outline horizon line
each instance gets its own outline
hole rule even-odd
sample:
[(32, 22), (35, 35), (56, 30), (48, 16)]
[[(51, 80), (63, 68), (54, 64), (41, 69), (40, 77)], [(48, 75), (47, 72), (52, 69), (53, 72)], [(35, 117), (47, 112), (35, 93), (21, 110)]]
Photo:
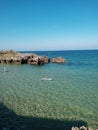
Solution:
[(40, 52), (47, 51), (85, 51), (94, 50), (98, 50), (98, 49), (57, 49), (53, 50), (55, 49), (51, 50), (53, 49), (45, 50), (31, 50), (27, 49), (29, 50), (15, 50), (19, 52), (25, 52), (23, 51), (29, 52), (36, 51), (34, 52), (38, 51), (42, 51)]

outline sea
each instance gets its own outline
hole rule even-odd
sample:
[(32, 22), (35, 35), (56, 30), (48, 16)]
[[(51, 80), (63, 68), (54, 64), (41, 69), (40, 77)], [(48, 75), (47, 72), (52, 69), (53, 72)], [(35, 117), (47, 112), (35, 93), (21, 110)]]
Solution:
[[(45, 128), (53, 130), (59, 130), (59, 129), (63, 130), (63, 128), (69, 130), (73, 126), (85, 125), (90, 127), (94, 130), (98, 130), (98, 50), (63, 50), (61, 51), (23, 51), (20, 53), (34, 53), (40, 55), (48, 56), (51, 59), (55, 57), (62, 57), (66, 59), (66, 64), (59, 64), (50, 62), (50, 63), (42, 65), (34, 65), (24, 64), (20, 65), (10, 64), (0, 64), (0, 127), (7, 127), (16, 126), (20, 127), (22, 123), (24, 125), (23, 130), (25, 130), (26, 122), (29, 130), (29, 125), (33, 130), (33, 126), (37, 128), (38, 127), (43, 129)], [(40, 80), (46, 76), (54, 79), (51, 81), (46, 81)], [(3, 66), (7, 68), (8, 72), (3, 72)]]

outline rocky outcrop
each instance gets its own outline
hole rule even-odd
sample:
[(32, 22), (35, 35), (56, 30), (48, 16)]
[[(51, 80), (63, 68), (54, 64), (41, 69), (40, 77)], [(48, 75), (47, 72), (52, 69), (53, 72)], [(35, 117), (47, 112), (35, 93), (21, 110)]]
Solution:
[(40, 62), (45, 63), (49, 63), (50, 62), (50, 58), (46, 56), (39, 56), (39, 58)]
[(16, 52), (12, 50), (8, 50), (10, 51), (0, 51), (0, 63), (4, 63), (17, 64), (29, 64), (38, 65), (48, 63), (50, 62), (50, 58), (45, 56), (39, 56), (35, 54), (21, 53)]
[(81, 128), (77, 127), (72, 127), (72, 129), (70, 130), (94, 130), (89, 127), (88, 128), (84, 126), (79, 127)]
[(37, 65), (48, 63), (50, 62), (50, 58), (45, 56), (34, 56), (34, 57), (29, 59), (28, 62), (28, 64), (36, 64), (34, 65), (39, 64)]
[[(40, 56), (35, 54), (25, 53), (19, 53), (12, 50), (8, 50), (10, 51), (0, 51), (0, 63), (4, 63), (15, 64), (25, 64), (38, 65), (45, 64), (50, 62), (50, 58), (46, 56)], [(62, 64), (66, 63), (66, 62), (65, 58), (59, 57), (55, 58), (53, 58), (52, 61), (52, 63), (64, 63)]]
[(41, 64), (41, 62), (39, 60), (38, 56), (28, 59), (28, 64), (37, 65)]
[(55, 58), (53, 58), (52, 61), (52, 63), (65, 63), (65, 61), (66, 63), (65, 58), (59, 57)]

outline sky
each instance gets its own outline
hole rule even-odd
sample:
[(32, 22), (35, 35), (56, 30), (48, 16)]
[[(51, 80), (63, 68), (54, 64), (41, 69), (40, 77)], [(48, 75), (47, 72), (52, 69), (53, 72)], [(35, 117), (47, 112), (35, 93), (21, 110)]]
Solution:
[(11, 49), (16, 50), (28, 50), (26, 51), (33, 50), (70, 50), (91, 49), (98, 49), (98, 0), (0, 0), (0, 50), (7, 50)]

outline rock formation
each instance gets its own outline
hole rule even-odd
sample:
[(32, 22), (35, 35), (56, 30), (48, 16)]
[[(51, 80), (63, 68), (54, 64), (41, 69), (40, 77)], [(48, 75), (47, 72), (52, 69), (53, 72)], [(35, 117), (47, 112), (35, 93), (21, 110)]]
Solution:
[(77, 127), (72, 127), (72, 129), (70, 130), (94, 130), (89, 127), (88, 128), (84, 126), (79, 127), (81, 128)]
[(61, 57), (56, 57), (58, 58), (53, 58), (52, 61), (52, 63), (65, 63), (65, 59)]
[[(10, 51), (0, 51), (0, 63), (4, 63), (15, 64), (25, 64), (38, 65), (45, 64), (50, 62), (50, 58), (46, 56), (40, 56), (35, 54), (27, 53), (19, 53), (12, 50), (8, 50)], [(64, 63), (62, 64), (66, 63), (65, 58), (59, 57), (55, 58), (53, 58), (52, 61), (52, 63)]]
[(0, 63), (7, 63), (14, 64), (12, 63), (17, 64), (29, 64), (38, 65), (48, 63), (50, 62), (50, 58), (45, 56), (39, 56), (35, 54), (23, 53), (19, 53), (12, 50), (8, 50), (10, 51), (0, 51)]

